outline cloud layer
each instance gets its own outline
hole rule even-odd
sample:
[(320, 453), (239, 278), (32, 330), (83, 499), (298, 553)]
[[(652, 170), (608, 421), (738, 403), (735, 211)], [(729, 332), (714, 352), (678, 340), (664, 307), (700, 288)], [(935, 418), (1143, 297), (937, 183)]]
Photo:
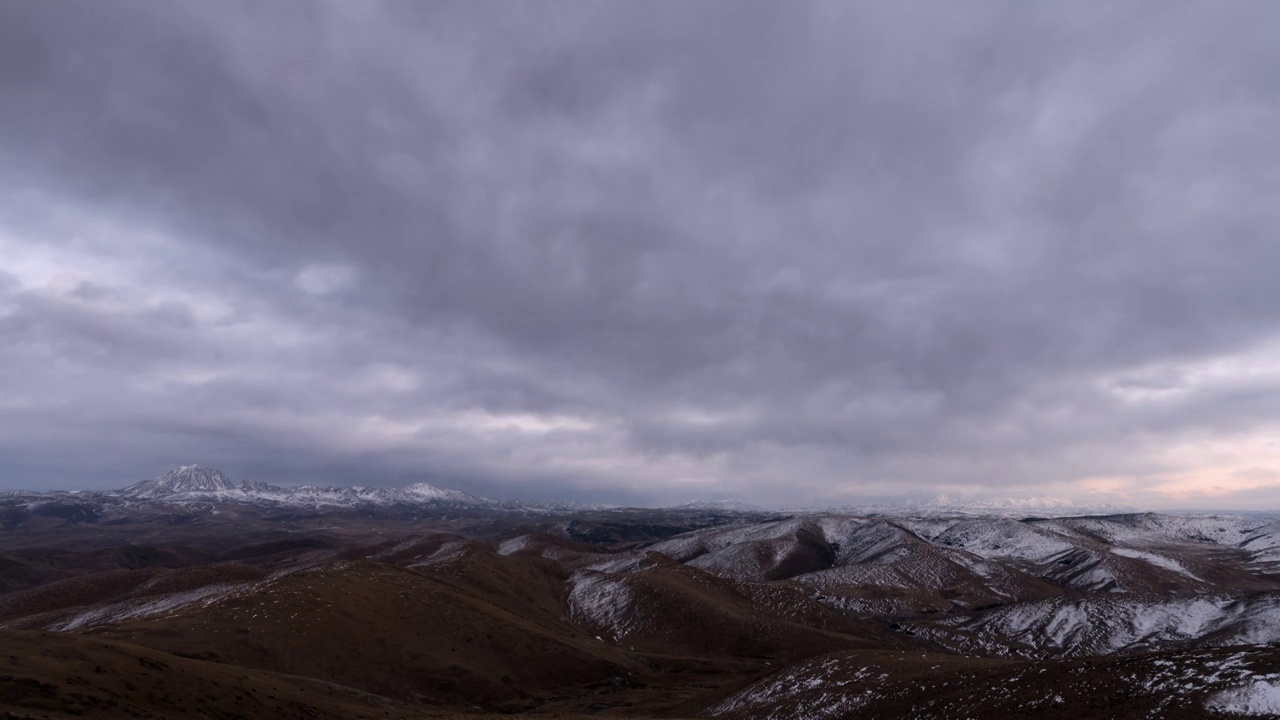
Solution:
[(1273, 3), (1128, 2), (1093, 8), (1074, 2), (877, 2), (423, 3), (385, 2), (170, 3), (122, 0), (110, 3), (7, 3), (0, 11), (0, 487), (115, 486), (193, 460), (264, 480), (386, 484), (420, 479), (503, 497), (562, 497), (644, 503), (729, 495), (765, 503), (845, 502), (931, 493), (1064, 496), (1152, 505), (1280, 505), (1280, 240), (1280, 47), (1273, 43), (1280, 7)]

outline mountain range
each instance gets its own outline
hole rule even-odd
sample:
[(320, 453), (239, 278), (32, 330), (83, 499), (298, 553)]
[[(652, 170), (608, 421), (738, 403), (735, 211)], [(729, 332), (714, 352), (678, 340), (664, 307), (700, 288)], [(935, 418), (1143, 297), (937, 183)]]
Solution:
[(156, 478), (136, 483), (120, 491), (121, 495), (130, 498), (173, 502), (192, 501), (252, 502), (294, 506), (332, 505), (336, 506), (422, 504), (475, 506), (501, 506), (501, 502), (479, 498), (457, 490), (441, 488), (425, 483), (419, 483), (400, 488), (371, 488), (356, 486), (341, 487), (305, 485), (284, 487), (246, 480), (236, 484), (218, 470), (187, 464)]
[(761, 511), (718, 500), (665, 509), (556, 507), (494, 501), (428, 485), (385, 489), (237, 484), (216, 470), (186, 465), (160, 477), (107, 493), (64, 492), (0, 494), (0, 648), (0, 717), (431, 718), (530, 713), (559, 717), (708, 718), (1126, 718), (1273, 717), (1280, 713), (1280, 518), (1258, 516), (1133, 513), (1050, 516), (1051, 502), (1011, 516), (1003, 504), (983, 514), (948, 500), (897, 508)]
[[(81, 491), (76, 494), (91, 497), (184, 504), (211, 502), (249, 504), (287, 508), (425, 507), (434, 508), (483, 508), (524, 512), (604, 509), (618, 506), (567, 502), (529, 502), (483, 498), (458, 490), (422, 483), (393, 488), (307, 485), (283, 486), (246, 480), (236, 483), (219, 470), (192, 464), (178, 467), (154, 479), (141, 481), (117, 491), (101, 493)], [(996, 515), (1013, 517), (1036, 516), (1046, 517), (1136, 512), (1135, 508), (1111, 504), (1080, 505), (1069, 500), (1045, 497), (992, 499), (952, 497), (941, 495), (929, 501), (908, 501), (897, 504), (869, 504), (772, 510), (733, 499), (697, 500), (671, 506), (672, 510), (750, 513), (788, 512), (838, 512), (861, 515)], [(21, 495), (59, 494), (51, 493), (17, 492)]]

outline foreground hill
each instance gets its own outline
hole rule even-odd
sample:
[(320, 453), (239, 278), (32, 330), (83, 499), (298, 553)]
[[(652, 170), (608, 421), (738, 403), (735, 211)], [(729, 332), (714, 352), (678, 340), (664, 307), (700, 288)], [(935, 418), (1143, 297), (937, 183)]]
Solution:
[(0, 718), (178, 718), (182, 717), (269, 718), (424, 718), (440, 716), (418, 707), (344, 687), (306, 678), (181, 657), (118, 641), (107, 641), (75, 634), (1, 631)]

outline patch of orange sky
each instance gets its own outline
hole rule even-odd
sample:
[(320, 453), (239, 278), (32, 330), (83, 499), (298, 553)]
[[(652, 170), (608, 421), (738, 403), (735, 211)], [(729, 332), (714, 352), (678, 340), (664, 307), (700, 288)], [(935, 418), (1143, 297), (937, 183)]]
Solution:
[[(1181, 443), (1170, 447), (1160, 454), (1159, 461), (1169, 471), (1147, 476), (1115, 476), (1093, 477), (1080, 481), (1079, 488), (1087, 495), (1113, 502), (1144, 507), (1204, 507), (1247, 510), (1272, 510), (1280, 505), (1280, 430), (1273, 429), (1233, 438), (1206, 439)], [(1251, 507), (1267, 498), (1272, 498), (1267, 506)]]

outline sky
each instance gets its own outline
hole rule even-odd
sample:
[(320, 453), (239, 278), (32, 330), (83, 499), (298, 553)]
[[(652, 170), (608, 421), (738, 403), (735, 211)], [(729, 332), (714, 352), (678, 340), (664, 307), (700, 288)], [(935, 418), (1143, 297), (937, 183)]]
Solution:
[(895, 498), (1044, 496), (1145, 507), (1280, 508), (1280, 50), (1280, 4), (1270, 0), (1077, 2), (708, 0), (455, 2), (23, 0), (0, 3), (0, 488), (115, 488), (193, 462), (257, 481), (388, 486), (424, 481), (494, 497), (655, 504), (728, 497), (764, 505), (843, 504)]

